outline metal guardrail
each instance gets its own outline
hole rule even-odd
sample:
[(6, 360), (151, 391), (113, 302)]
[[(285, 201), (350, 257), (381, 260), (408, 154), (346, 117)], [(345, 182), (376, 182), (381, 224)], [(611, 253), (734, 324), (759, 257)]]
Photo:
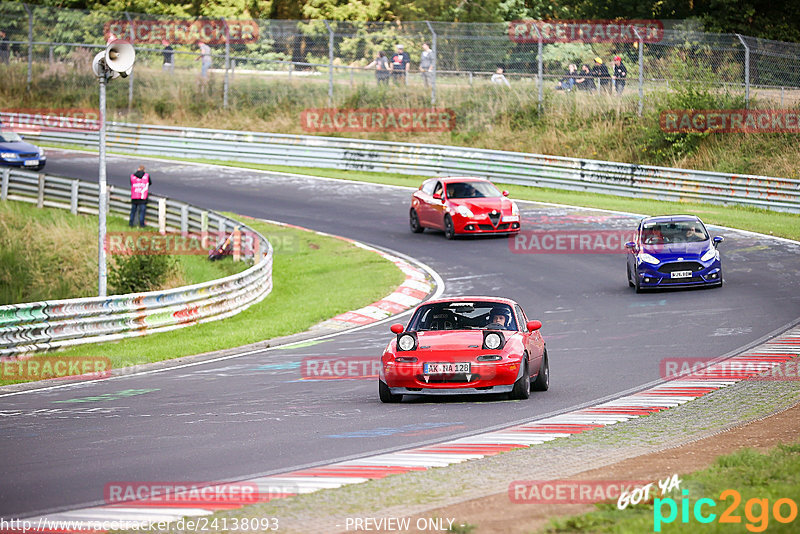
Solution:
[[(48, 301), (0, 306), (0, 356), (11, 356), (80, 344), (108, 341), (166, 331), (232, 316), (265, 298), (271, 292), (273, 248), (267, 239), (240, 222), (220, 214), (166, 198), (149, 195), (158, 204), (159, 210), (148, 210), (147, 220), (151, 226), (157, 226), (160, 219), (164, 228), (184, 232), (206, 232), (210, 224), (223, 233), (238, 227), (244, 236), (253, 236), (253, 246), (242, 247), (255, 264), (243, 272), (220, 279), (174, 289), (133, 294)], [(74, 213), (98, 214), (99, 184), (6, 168), (0, 172), (2, 176), (1, 199), (34, 203), (39, 206), (69, 209)], [(110, 189), (109, 211), (122, 215), (128, 214), (130, 204), (127, 196), (117, 195)]]
[[(751, 175), (742, 175), (513, 152), (449, 146), (402, 143), (316, 136), (288, 135), (224, 130), (112, 123), (108, 127), (107, 147), (120, 152), (190, 158), (214, 159), (267, 164), (388, 172), (429, 176), (444, 175), (463, 175), (482, 176), (497, 182), (671, 201), (688, 201), (750, 206), (777, 211), (800, 212), (800, 180)], [(34, 141), (93, 147), (97, 145), (97, 131), (45, 131), (27, 136)]]

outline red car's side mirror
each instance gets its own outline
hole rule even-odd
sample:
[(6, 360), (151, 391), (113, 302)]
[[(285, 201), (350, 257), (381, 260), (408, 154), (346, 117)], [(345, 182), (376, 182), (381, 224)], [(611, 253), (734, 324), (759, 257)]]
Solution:
[(541, 322), (537, 320), (532, 320), (534, 321), (528, 321), (526, 325), (529, 332), (532, 332), (538, 330), (542, 327), (542, 323)]
[(441, 200), (441, 198), (442, 198), (440, 193), (434, 193), (432, 196), (433, 198), (437, 200)]
[(403, 325), (398, 323), (399, 324), (395, 324), (391, 325), (390, 329), (393, 333), (398, 334), (402, 333), (405, 329)]
[(507, 190), (503, 190), (502, 193), (502, 195), (507, 197), (508, 195), (509, 197), (509, 192)]

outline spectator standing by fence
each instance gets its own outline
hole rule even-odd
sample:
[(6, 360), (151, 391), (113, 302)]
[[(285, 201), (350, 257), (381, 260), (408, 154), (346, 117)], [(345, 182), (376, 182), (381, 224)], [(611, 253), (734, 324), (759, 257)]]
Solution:
[(0, 30), (0, 63), (9, 63), (10, 52), (9, 43), (5, 31)]
[(144, 227), (145, 223), (146, 209), (149, 192), (149, 188), (152, 183), (149, 174), (145, 172), (145, 165), (140, 165), (137, 170), (130, 176), (131, 192), (131, 207), (129, 221), (129, 226), (133, 227), (138, 212), (139, 227)]
[(211, 50), (207, 44), (203, 42), (198, 42), (200, 53), (196, 59), (197, 60), (201, 60), (201, 84), (204, 88), (208, 81), (209, 71), (212, 63)]
[(384, 51), (379, 51), (377, 57), (371, 63), (366, 66), (367, 69), (374, 68), (376, 69), (376, 80), (378, 85), (387, 85), (391, 72), (389, 62)]
[(592, 75), (599, 80), (599, 86), (600, 90), (609, 94), (611, 93), (611, 77), (607, 67), (603, 63), (602, 59), (599, 57), (595, 57), (595, 65), (592, 71)]
[(404, 45), (400, 44), (397, 44), (395, 53), (392, 57), (393, 78), (396, 84), (402, 83), (407, 85), (407, 77), (410, 67), (410, 57), (408, 53), (404, 51)]
[(627, 70), (621, 60), (621, 56), (615, 56), (614, 61), (613, 74), (613, 78), (615, 81), (615, 87), (617, 94), (621, 95), (624, 90), (626, 84)]
[(166, 39), (162, 39), (162, 44), (163, 48), (162, 52), (163, 56), (163, 60), (162, 71), (170, 72), (174, 72), (174, 50)]
[(419, 67), (425, 87), (429, 87), (432, 83), (434, 61), (433, 52), (427, 43), (422, 43), (422, 50)]

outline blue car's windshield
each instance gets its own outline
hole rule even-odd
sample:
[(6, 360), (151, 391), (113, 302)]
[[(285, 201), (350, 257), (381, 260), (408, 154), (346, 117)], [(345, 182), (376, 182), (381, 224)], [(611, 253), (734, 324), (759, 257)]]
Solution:
[(645, 223), (642, 229), (642, 243), (648, 245), (674, 243), (678, 243), (701, 242), (709, 239), (708, 233), (700, 221), (675, 221), (677, 222), (655, 223)]
[(446, 194), (448, 199), (477, 198), (494, 198), (502, 196), (499, 190), (492, 184), (488, 182), (481, 182), (476, 181), (472, 182), (455, 182), (446, 184)]
[(0, 142), (19, 142), (23, 140), (17, 133), (13, 132), (0, 132)]
[(445, 330), (484, 329), (511, 330), (518, 330), (517, 324), (510, 306), (502, 303), (477, 301), (475, 302), (452, 302), (436, 303), (422, 306), (416, 311), (409, 324), (408, 330), (415, 331)]

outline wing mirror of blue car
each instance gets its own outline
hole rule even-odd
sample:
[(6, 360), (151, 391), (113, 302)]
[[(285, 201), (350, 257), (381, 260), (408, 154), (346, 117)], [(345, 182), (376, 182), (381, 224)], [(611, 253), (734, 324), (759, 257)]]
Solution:
[(634, 244), (636, 243), (632, 241), (625, 243), (626, 250), (627, 249), (631, 250), (635, 249), (636, 244)]
[(391, 325), (390, 329), (392, 333), (398, 334), (402, 333), (405, 329), (403, 325), (398, 323), (396, 324)]
[(509, 196), (509, 192), (507, 190), (503, 190), (502, 193), (502, 195), (506, 197)]
[(720, 236), (714, 236), (712, 239), (713, 246), (717, 246), (722, 242), (724, 241), (724, 237)]
[(542, 327), (542, 323), (540, 321), (536, 320), (531, 320), (533, 321), (528, 321), (526, 325), (529, 332), (532, 332), (538, 330)]

